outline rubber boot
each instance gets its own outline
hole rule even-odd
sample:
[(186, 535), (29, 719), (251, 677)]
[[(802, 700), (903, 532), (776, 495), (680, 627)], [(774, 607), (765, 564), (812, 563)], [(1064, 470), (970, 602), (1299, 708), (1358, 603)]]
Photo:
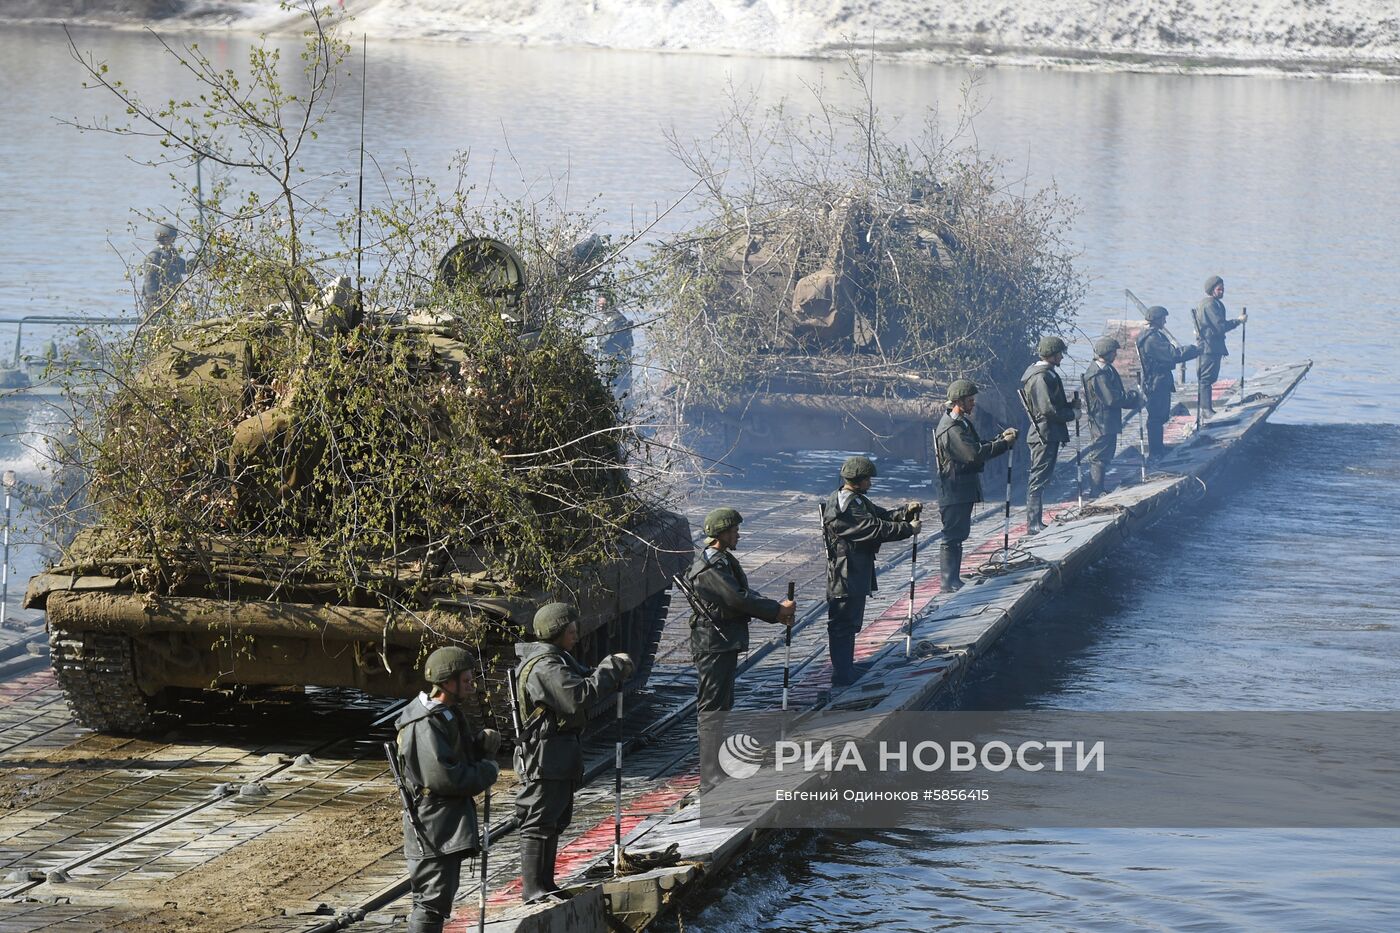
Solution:
[(963, 586), (960, 579), (961, 545), (944, 543), (940, 547), (941, 585), (942, 592), (947, 593), (955, 592)]
[(829, 647), (832, 665), (831, 686), (836, 687), (848, 686), (857, 679), (854, 664), (854, 634), (844, 633), (829, 634)]
[(407, 926), (407, 933), (443, 933), (444, 923), (439, 921), (419, 920), (410, 919)]
[(1098, 462), (1090, 462), (1089, 467), (1089, 484), (1086, 494), (1090, 498), (1098, 497), (1104, 492), (1105, 474), (1105, 465)]
[(1038, 492), (1027, 494), (1027, 535), (1032, 536), (1037, 534), (1044, 530), (1045, 526), (1042, 520), (1042, 495)]
[(549, 853), (548, 841), (530, 837), (522, 837), (520, 844), (522, 883), (522, 898), (525, 903), (532, 903), (544, 897), (555, 888), (552, 879), (553, 859), (545, 860)]
[(545, 842), (545, 848), (542, 854), (542, 873), (546, 890), (552, 892), (558, 892), (559, 888), (555, 878), (555, 873), (559, 843), (559, 836), (555, 835), (548, 838)]
[(1213, 386), (1201, 384), (1198, 387), (1198, 405), (1203, 417), (1213, 416), (1215, 412), (1213, 405)]

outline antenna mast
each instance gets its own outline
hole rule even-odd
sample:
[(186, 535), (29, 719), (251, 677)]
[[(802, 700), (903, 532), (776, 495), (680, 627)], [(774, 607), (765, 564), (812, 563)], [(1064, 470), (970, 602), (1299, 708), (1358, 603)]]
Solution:
[(356, 246), (356, 288), (362, 313), (363, 313), (362, 240), (364, 194), (365, 112), (367, 77), (367, 34), (362, 34), (362, 88), (359, 145), (359, 166)]

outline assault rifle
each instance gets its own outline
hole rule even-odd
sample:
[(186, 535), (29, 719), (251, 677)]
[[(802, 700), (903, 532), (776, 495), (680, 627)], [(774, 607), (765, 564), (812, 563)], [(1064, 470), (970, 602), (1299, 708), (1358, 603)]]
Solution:
[(512, 724), (515, 730), (516, 740), (513, 755), (513, 763), (518, 775), (524, 775), (528, 771), (525, 756), (526, 745), (544, 724), (545, 716), (541, 713), (526, 721), (518, 705), (524, 698), (520, 693), (520, 688), (515, 671), (511, 669), (507, 673), (508, 686)]
[(394, 782), (399, 791), (403, 808), (418, 839), (422, 852), (432, 852), (436, 857), (442, 854), (429, 842), (427, 832), (421, 821), (414, 798), (407, 785), (403, 774), (396, 744), (392, 741), (385, 741), (383, 745)]
[[(1135, 305), (1146, 320), (1148, 308), (1130, 289), (1125, 289), (1125, 294)], [(1181, 346), (1168, 329), (1164, 325), (1161, 329), (1168, 340), (1174, 351), (1179, 351)], [(1187, 377), (1185, 360), (1180, 365), (1180, 378), (1183, 388), (1187, 383)], [(1192, 310), (1193, 328), (1195, 325), (1195, 316)], [(1199, 327), (1196, 328), (1197, 339), (1199, 342)]]
[(1027, 396), (1023, 387), (1018, 387), (1017, 392), (1019, 398), (1031, 424), (1040, 440), (1043, 446), (1047, 446), (1044, 434), (1032, 410)]
[(711, 626), (718, 627), (719, 621), (710, 609), (709, 605), (699, 597), (690, 581), (688, 581), (684, 573), (675, 575), (672, 579), (675, 586), (684, 596), (694, 612), (705, 619)]
[(829, 565), (834, 564), (836, 560), (836, 547), (835, 542), (827, 521), (825, 507), (825, 503), (819, 503), (819, 515), (825, 549)]

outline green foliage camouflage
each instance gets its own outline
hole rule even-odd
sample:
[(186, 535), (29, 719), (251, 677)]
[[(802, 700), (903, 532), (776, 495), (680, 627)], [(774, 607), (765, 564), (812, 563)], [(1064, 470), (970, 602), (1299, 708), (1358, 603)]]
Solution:
[[(818, 97), (813, 115), (799, 118), (787, 102), (763, 113), (740, 101), (714, 139), (672, 145), (699, 183), (699, 224), (666, 242), (653, 263), (671, 305), (652, 336), (659, 365), (687, 392), (702, 387), (709, 403), (737, 402), (762, 389), (890, 395), (928, 391), (923, 378), (942, 383), (970, 374), (997, 383), (1015, 377), (1040, 335), (1065, 328), (1087, 289), (1067, 237), (1075, 206), (1052, 188), (1027, 192), (1022, 182), (1005, 182), (1003, 164), (945, 140), (932, 118), (912, 140), (898, 142), (872, 107), (846, 111)], [(850, 76), (863, 92), (865, 73), (854, 65)]]
[[(480, 196), (465, 181), (465, 160), (447, 194), (409, 170), (389, 182), (389, 194), (360, 215), (343, 199), (350, 176), (337, 169), (308, 180), (299, 155), (333, 108), (349, 49), (335, 34), (336, 17), (308, 5), (310, 25), (298, 92), (283, 89), (277, 53), (257, 44), (244, 75), (212, 64), (195, 45), (171, 50), (195, 76), (198, 92), (188, 101), (148, 106), (90, 57), (81, 57), (93, 83), (118, 94), (145, 133), (156, 127), (165, 165), (177, 161), (187, 173), (198, 157), (212, 181), (185, 237), (201, 246), (185, 282), (166, 304), (153, 310), (133, 339), (108, 349), (106, 366), (75, 393), (76, 429), (57, 449), (69, 490), (56, 519), (85, 526), (63, 563), (117, 576), (141, 591), (281, 598), (312, 597), (365, 605), (427, 605), (428, 590), (491, 591), (512, 586), (555, 587), (586, 565), (606, 559), (654, 497), (628, 482), (626, 464), (638, 445), (588, 344), (589, 315), (600, 292), (622, 310), (636, 302), (642, 280), (609, 242), (580, 259), (571, 249), (597, 218), (543, 200), (529, 203)], [(471, 281), (445, 288), (435, 265), (452, 245), (471, 236), (498, 237), (518, 246), (530, 287), (506, 300)], [(351, 284), (364, 266), (363, 299)]]

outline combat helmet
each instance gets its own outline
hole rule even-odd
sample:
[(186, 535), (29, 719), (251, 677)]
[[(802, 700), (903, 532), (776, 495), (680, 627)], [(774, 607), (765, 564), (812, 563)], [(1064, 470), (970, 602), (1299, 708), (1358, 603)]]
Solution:
[(1039, 343), (1038, 348), (1038, 353), (1042, 358), (1057, 353), (1064, 353), (1067, 349), (1067, 345), (1063, 339), (1057, 336), (1050, 335), (1042, 338)]
[(533, 616), (532, 627), (536, 637), (542, 641), (552, 641), (565, 631), (569, 624), (577, 621), (579, 617), (578, 610), (573, 604), (565, 602), (551, 602), (539, 608)]
[(463, 671), (473, 670), (476, 665), (476, 658), (472, 652), (459, 646), (445, 646), (435, 650), (428, 656), (423, 669), (424, 680), (435, 685), (444, 683)]
[(1162, 305), (1149, 307), (1145, 313), (1146, 320), (1149, 322), (1164, 321), (1168, 314), (1168, 310)]
[(947, 392), (947, 401), (951, 403), (959, 399), (976, 395), (979, 391), (978, 387), (973, 381), (966, 379), (958, 379), (949, 385)]
[(843, 480), (852, 481), (859, 481), (864, 479), (876, 477), (878, 473), (877, 469), (872, 460), (862, 455), (857, 455), (849, 458), (843, 463), (840, 469), (840, 475)]
[(705, 517), (703, 527), (703, 533), (708, 538), (713, 538), (742, 523), (742, 515), (735, 509), (728, 507), (720, 507), (709, 512)]
[(1110, 336), (1105, 336), (1096, 340), (1093, 346), (1093, 350), (1096, 356), (1101, 357), (1120, 349), (1121, 345), (1118, 340)]

